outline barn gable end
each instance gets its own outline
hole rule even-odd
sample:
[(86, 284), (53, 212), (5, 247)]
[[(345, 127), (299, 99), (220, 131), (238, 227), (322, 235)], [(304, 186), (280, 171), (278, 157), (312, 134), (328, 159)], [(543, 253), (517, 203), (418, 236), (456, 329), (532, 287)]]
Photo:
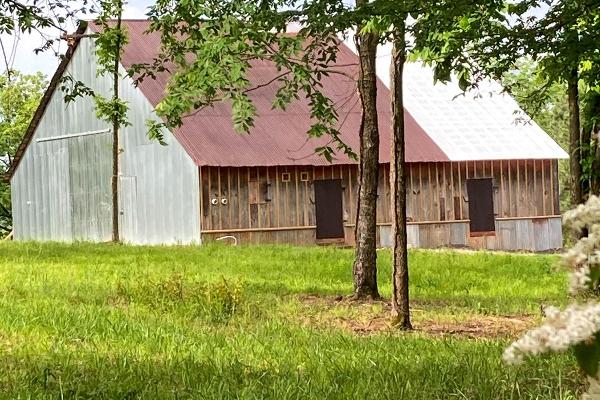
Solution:
[[(93, 100), (87, 96), (65, 105), (63, 92), (57, 87), (42, 106), (43, 114), (37, 123), (11, 178), (15, 235), (17, 240), (106, 241), (111, 239), (111, 150), (112, 138), (109, 125), (96, 117)], [(147, 140), (145, 120), (155, 117), (149, 102), (128, 77), (121, 82), (121, 97), (130, 104), (129, 119), (132, 125), (122, 129), (120, 136), (122, 151), (120, 161), (121, 237), (126, 242), (143, 244), (200, 242), (198, 199), (198, 171), (193, 161), (169, 132), (165, 133), (167, 147)], [(79, 42), (63, 74), (83, 82), (96, 92), (108, 97), (112, 85), (110, 77), (98, 76), (93, 38), (82, 38)]]

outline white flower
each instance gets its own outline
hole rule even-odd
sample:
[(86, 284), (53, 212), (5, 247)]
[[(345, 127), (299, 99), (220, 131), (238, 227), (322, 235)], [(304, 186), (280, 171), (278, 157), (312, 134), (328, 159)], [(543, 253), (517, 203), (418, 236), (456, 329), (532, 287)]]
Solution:
[(566, 212), (563, 219), (565, 226), (571, 227), (576, 232), (581, 232), (585, 227), (587, 230), (587, 236), (580, 239), (571, 249), (567, 251), (563, 257), (563, 261), (569, 268), (571, 272), (570, 279), (570, 293), (575, 294), (591, 289), (592, 283), (590, 277), (590, 273), (593, 268), (600, 268), (600, 198), (596, 196), (591, 196), (587, 202), (578, 206), (573, 210)]
[(590, 272), (590, 267), (586, 264), (571, 272), (570, 277), (570, 287), (569, 289), (570, 293), (574, 295), (589, 288), (591, 283)]
[(564, 214), (563, 221), (565, 225), (570, 227), (573, 229), (581, 231), (582, 229), (591, 225), (590, 223), (596, 223), (600, 222), (600, 198), (596, 196), (591, 196), (586, 203), (578, 205), (575, 209), (568, 211)]
[(503, 359), (508, 363), (515, 364), (521, 362), (526, 354), (535, 355), (551, 351), (559, 352), (567, 350), (572, 346), (583, 342), (593, 337), (600, 329), (600, 303), (592, 303), (584, 305), (574, 304), (569, 306), (562, 312), (550, 307), (545, 310), (548, 317), (543, 325), (528, 332), (521, 338), (509, 346), (504, 352)]

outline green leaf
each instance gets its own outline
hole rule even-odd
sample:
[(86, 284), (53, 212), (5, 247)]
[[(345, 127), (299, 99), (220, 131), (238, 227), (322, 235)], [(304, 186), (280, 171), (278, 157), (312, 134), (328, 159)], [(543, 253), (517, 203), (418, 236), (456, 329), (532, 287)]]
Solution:
[(598, 374), (600, 363), (600, 334), (596, 334), (593, 339), (588, 342), (582, 343), (574, 346), (574, 352), (579, 365), (588, 376), (594, 377)]
[(463, 30), (467, 30), (470, 26), (470, 19), (467, 17), (469, 16), (463, 16), (459, 21), (459, 25)]

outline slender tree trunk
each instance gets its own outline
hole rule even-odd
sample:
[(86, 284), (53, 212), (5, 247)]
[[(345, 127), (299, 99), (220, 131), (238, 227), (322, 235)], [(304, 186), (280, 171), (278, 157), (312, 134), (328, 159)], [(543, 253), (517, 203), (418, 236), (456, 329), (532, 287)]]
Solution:
[(393, 272), (392, 281), (392, 316), (394, 320), (394, 325), (407, 330), (412, 329), (410, 318), (409, 295), (409, 280), (406, 225), (406, 178), (405, 145), (404, 110), (403, 101), (403, 70), (406, 58), (404, 22), (402, 20), (402, 26), (395, 26), (391, 71), (392, 114), (393, 136), (391, 147), (391, 161), (390, 176), (391, 198), (393, 206), (392, 219), (393, 250), (392, 257)]
[[(592, 149), (591, 145), (592, 131), (593, 127), (586, 127), (585, 114), (585, 109), (583, 113), (580, 117), (581, 132), (580, 144), (581, 176), (582, 174), (581, 185), (581, 192), (582, 200), (587, 198), (589, 196), (591, 188), (591, 178), (592, 172), (590, 169), (591, 165), (587, 164), (592, 162)], [(586, 164), (589, 167), (585, 168)], [(584, 120), (581, 120), (583, 116)]]
[[(119, 169), (119, 120), (117, 116), (114, 116), (112, 126), (113, 134), (112, 157), (112, 180), (111, 184), (112, 188), (112, 241), (116, 243), (120, 242), (119, 216), (120, 212), (119, 207), (119, 195), (118, 191)], [(119, 69), (121, 49), (121, 45), (117, 39), (116, 47), (116, 51), (114, 63), (113, 80), (113, 100), (119, 99)], [(117, 29), (121, 29), (122, 17), (122, 2), (119, 2), (118, 12), (116, 25)]]
[(600, 149), (598, 137), (600, 127), (596, 121), (600, 116), (600, 94), (590, 91), (586, 96), (585, 105), (581, 116), (583, 128), (582, 131), (582, 144), (585, 144), (588, 150), (582, 158), (591, 162), (591, 170), (589, 174), (589, 181), (588, 190), (586, 193), (585, 186), (583, 196), (592, 194), (596, 195), (600, 195)]
[(570, 164), (571, 192), (572, 205), (575, 206), (583, 202), (582, 184), (581, 180), (582, 176), (581, 141), (580, 118), (578, 80), (578, 73), (576, 69), (573, 69), (568, 80), (568, 96), (569, 116), (570, 120), (569, 127), (569, 142)]
[[(359, 34), (361, 27), (359, 27), (355, 39), (360, 61), (358, 88), (362, 105), (362, 112), (360, 132), (360, 149), (359, 154), (360, 160), (358, 181), (359, 185), (358, 204), (355, 232), (356, 246), (356, 255), (353, 267), (354, 285), (354, 298), (379, 298), (377, 281), (376, 252), (376, 217), (379, 153), (379, 139), (377, 105), (376, 53), (378, 41), (378, 37), (373, 34)], [(360, 6), (366, 0), (358, 0), (355, 5)]]

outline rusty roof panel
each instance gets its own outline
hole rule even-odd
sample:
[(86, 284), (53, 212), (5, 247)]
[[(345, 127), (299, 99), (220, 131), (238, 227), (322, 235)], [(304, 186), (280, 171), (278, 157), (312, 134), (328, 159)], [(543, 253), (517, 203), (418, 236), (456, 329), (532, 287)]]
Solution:
[[(285, 111), (272, 108), (272, 101), (278, 88), (275, 83), (248, 93), (258, 112), (254, 127), (246, 134), (237, 133), (233, 127), (230, 104), (222, 101), (185, 118), (182, 126), (174, 130), (174, 134), (196, 164), (211, 166), (264, 166), (287, 165), (329, 165), (328, 161), (314, 153), (314, 149), (327, 143), (328, 138), (308, 138), (307, 132), (311, 124), (310, 112), (307, 100), (302, 98), (291, 103)], [(346, 45), (341, 44), (336, 63), (333, 67), (345, 74), (334, 73), (322, 78), (323, 92), (335, 103), (339, 116), (339, 128), (343, 141), (357, 153), (359, 149), (358, 133), (360, 126), (360, 106), (355, 77), (358, 71), (358, 58)], [(159, 33), (146, 33), (150, 22), (143, 20), (124, 20), (129, 36), (129, 42), (124, 51), (122, 62), (126, 69), (137, 63), (151, 63), (156, 55), (160, 45)], [(406, 141), (406, 156), (408, 162), (448, 161), (448, 157), (431, 139), (409, 113), (405, 111)], [(390, 93), (386, 86), (378, 79), (378, 101), (380, 132), (380, 161), (387, 164), (390, 159), (391, 109), (389, 100)], [(165, 72), (157, 75), (156, 79), (147, 78), (138, 86), (153, 106), (157, 105), (163, 97), (170, 74)], [(260, 85), (270, 81), (280, 73), (272, 63), (255, 62), (249, 73), (249, 80), (254, 85)], [(355, 162), (340, 152), (335, 158), (333, 164), (346, 164)], [(93, 31), (98, 28), (91, 25)]]

